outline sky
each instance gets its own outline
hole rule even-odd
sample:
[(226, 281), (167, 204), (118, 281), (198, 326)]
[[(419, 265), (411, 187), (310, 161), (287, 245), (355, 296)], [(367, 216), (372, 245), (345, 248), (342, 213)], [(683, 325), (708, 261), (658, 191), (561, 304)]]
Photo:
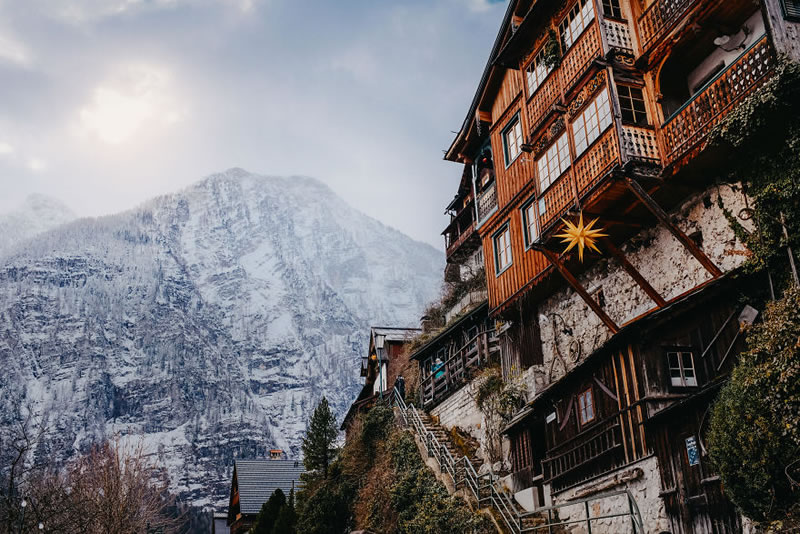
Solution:
[(98, 216), (132, 208), (152, 197), (181, 189), (213, 173), (237, 166), (264, 175), (308, 175), (322, 180), (353, 206), (412, 237), (443, 249), (444, 209), (456, 191), (462, 168), (441, 158), (463, 122), (505, 10), (504, 0), (0, 0), (0, 213), (13, 210), (32, 192), (56, 197), (81, 216)]

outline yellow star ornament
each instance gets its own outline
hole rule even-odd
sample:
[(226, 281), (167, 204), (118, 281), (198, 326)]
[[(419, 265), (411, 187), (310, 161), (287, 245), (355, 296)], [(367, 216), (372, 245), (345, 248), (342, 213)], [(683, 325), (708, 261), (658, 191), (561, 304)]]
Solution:
[(602, 237), (607, 237), (607, 234), (602, 233), (602, 229), (593, 229), (594, 224), (599, 220), (596, 218), (584, 226), (583, 217), (581, 212), (578, 224), (576, 225), (570, 221), (561, 218), (567, 227), (564, 233), (554, 236), (562, 238), (562, 243), (569, 244), (564, 252), (567, 252), (577, 245), (578, 249), (579, 259), (582, 263), (583, 259), (584, 248), (588, 248), (599, 253), (600, 251), (596, 245), (596, 241)]

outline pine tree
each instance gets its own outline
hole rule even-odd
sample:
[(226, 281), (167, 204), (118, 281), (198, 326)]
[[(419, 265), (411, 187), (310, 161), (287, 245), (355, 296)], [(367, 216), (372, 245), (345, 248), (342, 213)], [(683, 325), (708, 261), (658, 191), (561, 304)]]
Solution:
[(336, 420), (329, 406), (327, 399), (324, 396), (313, 412), (306, 435), (303, 439), (302, 446), (304, 457), (304, 464), (307, 470), (320, 472), (327, 478), (328, 469), (334, 453), (333, 444), (338, 435)]
[(273, 493), (267, 501), (262, 506), (257, 517), (256, 523), (252, 530), (253, 534), (272, 534), (274, 526), (282, 509), (287, 508), (286, 497), (282, 490), (278, 488)]

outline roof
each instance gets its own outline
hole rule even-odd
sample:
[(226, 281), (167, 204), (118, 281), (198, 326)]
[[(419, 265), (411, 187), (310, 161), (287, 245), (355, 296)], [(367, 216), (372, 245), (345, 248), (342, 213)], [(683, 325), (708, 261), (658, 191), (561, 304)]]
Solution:
[(386, 327), (381, 327), (373, 326), (371, 329), (371, 338), (373, 338), (377, 335), (384, 335), (386, 341), (395, 342), (408, 341), (417, 335), (422, 331), (418, 328)]
[(257, 514), (263, 505), (276, 489), (280, 488), (287, 496), (292, 488), (298, 489), (300, 485), (300, 475), (306, 471), (302, 462), (295, 460), (236, 460), (234, 466), (234, 480), (238, 487), (240, 503), (240, 511), (243, 515), (250, 514)]

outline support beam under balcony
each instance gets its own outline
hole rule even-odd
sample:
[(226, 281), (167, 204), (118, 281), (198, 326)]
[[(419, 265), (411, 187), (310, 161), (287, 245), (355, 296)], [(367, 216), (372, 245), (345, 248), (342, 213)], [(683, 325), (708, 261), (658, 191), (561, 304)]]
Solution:
[(612, 334), (616, 334), (619, 330), (617, 324), (608, 316), (603, 308), (593, 299), (580, 282), (566, 267), (561, 260), (558, 254), (540, 245), (534, 245), (532, 248), (542, 253), (548, 260), (561, 274), (569, 284), (600, 319), (606, 326)]
[(620, 250), (608, 239), (603, 239), (604, 246), (613, 257), (620, 263), (623, 268), (647, 295), (656, 303), (659, 308), (665, 307), (667, 303), (663, 297), (659, 294), (639, 272), (627, 259), (621, 250)]
[(723, 273), (713, 262), (700, 248), (697, 244), (693, 241), (671, 221), (668, 215), (644, 189), (637, 181), (625, 175), (624, 179), (627, 186), (630, 190), (648, 209), (673, 235), (698, 261), (714, 278), (720, 277)]

